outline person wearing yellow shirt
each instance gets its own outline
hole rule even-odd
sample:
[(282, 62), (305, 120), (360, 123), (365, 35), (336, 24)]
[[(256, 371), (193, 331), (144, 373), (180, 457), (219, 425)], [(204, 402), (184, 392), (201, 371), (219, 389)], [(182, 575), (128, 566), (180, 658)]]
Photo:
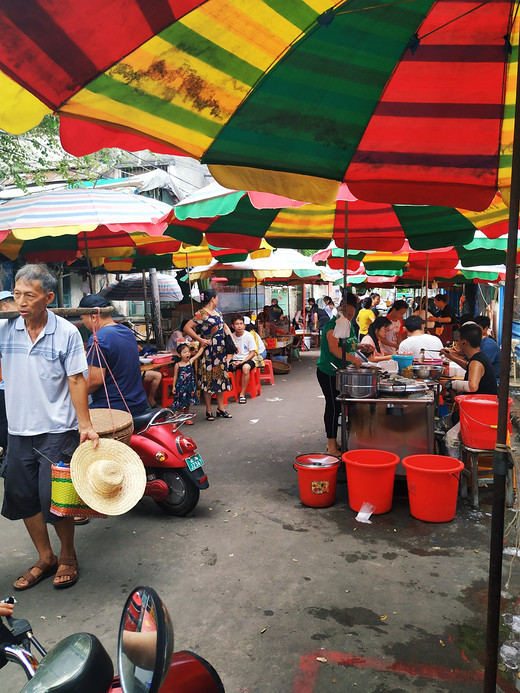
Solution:
[(372, 304), (372, 299), (373, 298), (369, 297), (364, 299), (362, 303), (362, 307), (357, 316), (356, 321), (359, 327), (359, 331), (360, 337), (364, 336), (368, 333), (368, 329), (370, 325), (375, 319), (375, 313), (371, 310)]

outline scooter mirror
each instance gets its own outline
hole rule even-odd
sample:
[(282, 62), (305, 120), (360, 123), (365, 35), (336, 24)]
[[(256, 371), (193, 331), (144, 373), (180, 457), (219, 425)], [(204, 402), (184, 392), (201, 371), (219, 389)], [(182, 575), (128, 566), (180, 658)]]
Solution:
[(149, 587), (136, 587), (128, 597), (123, 612), (119, 632), (118, 655), (118, 665), (121, 688), (124, 693), (158, 693), (171, 665), (174, 644), (173, 627), (168, 611), (155, 591)]

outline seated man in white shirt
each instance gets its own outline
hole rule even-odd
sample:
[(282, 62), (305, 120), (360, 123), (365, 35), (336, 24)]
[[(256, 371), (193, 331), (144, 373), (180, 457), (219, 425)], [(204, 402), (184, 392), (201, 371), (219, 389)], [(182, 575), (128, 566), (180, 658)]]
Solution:
[(404, 322), (404, 327), (407, 333), (407, 337), (399, 344), (398, 354), (412, 353), (415, 359), (421, 358), (421, 351), (424, 350), (424, 355), (426, 359), (439, 358), (439, 352), (444, 346), (441, 340), (437, 336), (424, 333), (424, 319), (417, 315), (411, 315)]
[(245, 330), (244, 318), (240, 315), (236, 315), (233, 320), (232, 327), (234, 331), (233, 338), (238, 350), (232, 357), (229, 367), (230, 371), (242, 370), (241, 392), (238, 399), (239, 403), (244, 404), (247, 402), (245, 395), (249, 381), (251, 370), (255, 368), (255, 357), (257, 354), (257, 347), (255, 339), (250, 333)]

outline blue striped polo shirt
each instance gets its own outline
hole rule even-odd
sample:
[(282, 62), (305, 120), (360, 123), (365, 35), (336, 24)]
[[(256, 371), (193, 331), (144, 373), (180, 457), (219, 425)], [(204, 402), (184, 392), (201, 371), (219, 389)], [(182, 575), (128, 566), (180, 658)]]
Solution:
[(58, 433), (77, 429), (78, 425), (68, 386), (68, 377), (88, 370), (82, 339), (78, 330), (71, 323), (48, 310), (46, 325), (33, 344), (21, 316), (12, 320), (0, 320), (0, 354), (2, 361), (2, 372), (5, 385), (5, 398), (9, 433), (18, 436), (32, 436), (44, 433)]

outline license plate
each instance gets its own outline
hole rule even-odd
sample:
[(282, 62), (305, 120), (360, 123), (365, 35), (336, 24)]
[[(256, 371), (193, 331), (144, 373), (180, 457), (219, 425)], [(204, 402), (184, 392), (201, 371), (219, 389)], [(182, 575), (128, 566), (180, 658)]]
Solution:
[(200, 467), (204, 465), (204, 462), (201, 457), (197, 452), (196, 454), (186, 459), (186, 462), (188, 467), (190, 471), (193, 471)]

